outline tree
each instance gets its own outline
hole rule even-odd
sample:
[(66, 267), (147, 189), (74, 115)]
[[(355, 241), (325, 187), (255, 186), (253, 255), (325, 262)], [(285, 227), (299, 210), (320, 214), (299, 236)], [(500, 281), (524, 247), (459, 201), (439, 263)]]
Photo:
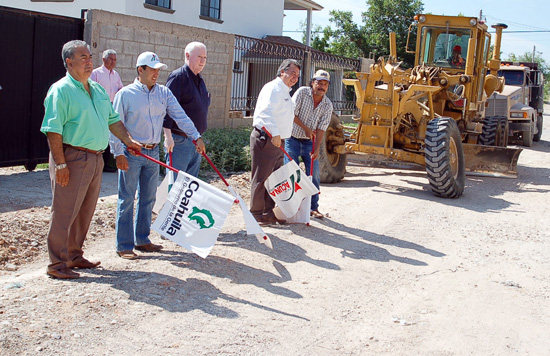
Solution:
[[(329, 37), (325, 36), (323, 28), (319, 25), (312, 25), (311, 47), (326, 53), (330, 53), (328, 51), (329, 41)], [(307, 32), (306, 34), (307, 28), (306, 21), (300, 21), (300, 26), (303, 30), (302, 37), (302, 43), (306, 44)], [(323, 36), (318, 36), (319, 33), (323, 34)]]
[[(389, 32), (396, 32), (396, 43), (397, 57), (412, 66), (414, 63), (414, 55), (406, 53), (405, 51), (409, 26), (412, 22), (415, 15), (423, 11), (423, 3), (419, 0), (367, 0), (369, 6), (368, 10), (362, 14), (363, 21), (367, 30), (367, 38), (369, 50), (379, 55), (385, 55), (389, 53)], [(412, 32), (410, 42), (414, 46), (416, 39), (416, 32)]]
[[(397, 54), (399, 60), (403, 60), (411, 66), (414, 62), (414, 56), (405, 52), (409, 25), (413, 20), (414, 16), (424, 10), (421, 0), (367, 0), (366, 3), (368, 7), (367, 11), (362, 13), (362, 19), (363, 25), (359, 25), (353, 22), (352, 11), (330, 11), (330, 22), (334, 24), (323, 29), (320, 36), (318, 31), (312, 37), (312, 47), (331, 53), (348, 57), (368, 57), (372, 55), (376, 57), (389, 54), (389, 32), (396, 32)], [(416, 32), (411, 35), (410, 43), (415, 44)]]
[[(353, 22), (353, 16), (351, 11), (345, 11), (334, 10), (330, 12), (331, 17), (329, 21), (335, 24), (333, 29), (330, 25), (322, 29), (319, 25), (314, 26), (315, 30), (312, 35), (311, 47), (324, 52), (353, 58), (364, 57), (365, 53), (361, 47), (363, 45), (364, 39), (360, 32), (361, 30), (358, 25)], [(302, 40), (305, 44), (305, 22), (300, 24), (304, 32)]]

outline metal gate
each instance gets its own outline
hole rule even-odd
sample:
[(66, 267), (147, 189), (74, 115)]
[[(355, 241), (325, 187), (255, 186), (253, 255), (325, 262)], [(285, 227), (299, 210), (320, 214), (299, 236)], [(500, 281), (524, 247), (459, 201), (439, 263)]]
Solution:
[(83, 38), (84, 20), (9, 8), (0, 6), (0, 56), (0, 167), (23, 165), (29, 170), (33, 170), (37, 163), (47, 163), (49, 151), (45, 135), (40, 132), (44, 111), (43, 102), (49, 88), (53, 83), (65, 75), (66, 71), (62, 63), (61, 52), (63, 44), (71, 40)]
[[(302, 63), (301, 78), (291, 91), (291, 95), (301, 85), (305, 86), (309, 85), (310, 78), (317, 69), (328, 70), (332, 78), (327, 95), (333, 103), (334, 109), (337, 113), (352, 112), (355, 108), (355, 102), (353, 90), (350, 98), (346, 87), (342, 84), (342, 80), (348, 72), (354, 72), (359, 71), (361, 63), (359, 59), (348, 58), (322, 52), (298, 43), (293, 45), (288, 42), (293, 40), (278, 36), (268, 36), (272, 39), (257, 39), (243, 36), (235, 35), (234, 58), (234, 65), (232, 79), (230, 110), (243, 112), (247, 117), (252, 114), (256, 104), (259, 93), (264, 84), (274, 79), (277, 74), (277, 69), (284, 58), (293, 58)], [(277, 42), (275, 41), (286, 41), (287, 43)]]

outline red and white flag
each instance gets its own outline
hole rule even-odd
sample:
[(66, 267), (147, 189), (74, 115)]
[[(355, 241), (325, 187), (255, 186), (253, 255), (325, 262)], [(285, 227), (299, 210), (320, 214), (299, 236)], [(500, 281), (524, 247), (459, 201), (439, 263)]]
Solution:
[(319, 192), (313, 183), (299, 167), (296, 162), (292, 160), (281, 167), (270, 175), (264, 184), (269, 194), (281, 211), (287, 217), (293, 217), (298, 211), (303, 199)]
[(152, 225), (152, 229), (172, 241), (204, 258), (209, 254), (215, 243), (222, 227), (234, 202), (234, 198), (228, 194), (212, 186), (207, 183), (184, 172), (180, 171), (156, 220)]

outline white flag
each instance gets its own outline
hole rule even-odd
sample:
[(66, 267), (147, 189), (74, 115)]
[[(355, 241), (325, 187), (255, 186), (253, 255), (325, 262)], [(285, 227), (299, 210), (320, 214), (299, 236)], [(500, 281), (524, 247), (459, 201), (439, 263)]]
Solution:
[(230, 195), (180, 170), (177, 179), (168, 195), (168, 199), (164, 205), (152, 226), (153, 230), (172, 241), (204, 258), (209, 254), (215, 243), (234, 201)]
[(238, 193), (230, 186), (227, 187), (230, 191), (239, 202), (239, 205), (242, 211), (247, 232), (248, 235), (255, 235), (258, 241), (259, 242), (264, 244), (269, 248), (273, 249), (273, 247), (270, 238), (265, 234), (263, 230), (259, 225), (250, 212), (247, 206), (242, 199)]
[(297, 212), (303, 199), (319, 192), (313, 183), (299, 167), (294, 160), (292, 160), (278, 169), (270, 175), (264, 184), (269, 194), (285, 216), (290, 217), (294, 216)]
[(156, 200), (153, 209), (153, 213), (159, 214), (162, 207), (168, 198), (168, 194), (172, 187), (174, 183), (174, 172), (171, 170), (167, 170), (165, 177), (160, 185), (157, 189)]
[[(311, 196), (307, 196), (307, 197), (303, 199), (300, 205), (296, 214), (292, 216), (288, 216), (284, 215), (280, 208), (277, 205), (273, 210), (274, 214), (278, 219), (282, 219), (287, 221), (287, 223), (294, 224), (294, 223), (298, 224), (298, 223), (310, 225), (311, 201)], [(306, 177), (311, 180), (312, 176)]]

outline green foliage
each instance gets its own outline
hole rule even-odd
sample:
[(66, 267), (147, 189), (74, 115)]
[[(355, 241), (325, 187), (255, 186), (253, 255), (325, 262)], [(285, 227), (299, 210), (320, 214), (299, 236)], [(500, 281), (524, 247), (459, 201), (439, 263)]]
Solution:
[[(328, 47), (329, 43), (328, 42), (330, 38), (324, 35), (323, 29), (320, 25), (312, 25), (311, 47), (319, 50), (323, 52), (328, 53)], [(300, 21), (300, 27), (303, 30), (302, 35), (302, 43), (306, 44), (307, 34), (307, 28), (306, 21)], [(323, 34), (322, 37), (318, 34)]]
[[(353, 15), (351, 11), (330, 11), (330, 21), (333, 25), (325, 27), (322, 32), (317, 29), (312, 37), (312, 47), (330, 53), (352, 58), (387, 56), (389, 52), (389, 32), (396, 32), (397, 52), (398, 60), (404, 60), (405, 66), (414, 64), (414, 55), (405, 52), (409, 26), (413, 21), (414, 16), (423, 11), (423, 3), (419, 0), (369, 0), (365, 2), (368, 7), (367, 11), (362, 13), (362, 22), (365, 24), (361, 26), (353, 22)], [(413, 29), (409, 43), (414, 46), (416, 39), (416, 33)]]
[[(251, 161), (249, 144), (250, 140), (251, 126), (246, 128), (228, 129), (210, 129), (205, 132), (203, 137), (206, 147), (206, 153), (220, 172), (233, 172), (250, 170)], [(209, 164), (204, 158), (201, 163), (201, 171), (214, 171)]]
[[(365, 25), (367, 35), (367, 44), (371, 51), (380, 55), (387, 55), (389, 52), (389, 32), (396, 32), (396, 47), (398, 59), (403, 61), (411, 66), (414, 64), (414, 55), (406, 53), (405, 51), (409, 26), (413, 21), (414, 16), (423, 11), (423, 3), (419, 0), (368, 0), (369, 9), (361, 14)], [(415, 44), (416, 38), (416, 33), (414, 30), (409, 40), (411, 44)]]

